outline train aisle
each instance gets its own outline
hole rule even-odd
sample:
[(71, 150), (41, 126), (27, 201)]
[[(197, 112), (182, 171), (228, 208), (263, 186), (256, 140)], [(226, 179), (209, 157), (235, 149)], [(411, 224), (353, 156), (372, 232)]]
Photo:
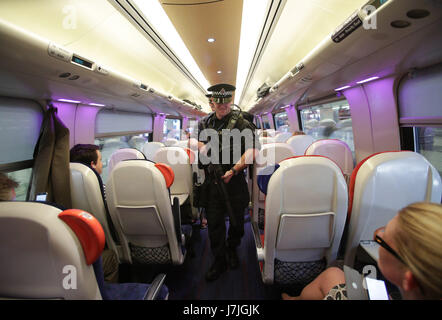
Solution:
[[(235, 270), (229, 270), (221, 275), (219, 279), (213, 282), (206, 282), (204, 276), (211, 264), (212, 258), (210, 251), (210, 243), (208, 239), (208, 228), (199, 230), (199, 225), (194, 230), (194, 241), (193, 245), (194, 251), (193, 257), (188, 255), (183, 265), (179, 266), (156, 266), (152, 267), (136, 266), (123, 266), (120, 278), (120, 280), (125, 281), (150, 282), (153, 277), (161, 271), (167, 274), (165, 282), (169, 289), (169, 300), (261, 300), (265, 299), (275, 300), (280, 299), (280, 294), (281, 290), (274, 286), (267, 286), (263, 284), (256, 255), (256, 251), (249, 217), (247, 215), (245, 225), (245, 234), (238, 249), (238, 253), (241, 263), (239, 268)], [(130, 279), (124, 279), (124, 273), (130, 268)], [(227, 228), (229, 222), (226, 221)]]

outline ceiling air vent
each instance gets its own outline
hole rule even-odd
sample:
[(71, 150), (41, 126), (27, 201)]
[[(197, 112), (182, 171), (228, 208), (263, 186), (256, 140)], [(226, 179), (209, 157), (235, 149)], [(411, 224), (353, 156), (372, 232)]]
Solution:
[(131, 94), (131, 97), (137, 98), (140, 97), (140, 94), (136, 93), (132, 93), (134, 94)]

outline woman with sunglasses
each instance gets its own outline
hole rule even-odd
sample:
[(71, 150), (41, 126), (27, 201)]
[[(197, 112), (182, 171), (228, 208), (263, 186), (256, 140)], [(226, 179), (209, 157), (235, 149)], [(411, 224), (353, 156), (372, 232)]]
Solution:
[[(442, 299), (442, 205), (431, 203), (414, 203), (404, 208), (384, 227), (376, 230), (374, 236), (376, 242), (380, 244), (378, 266), (384, 277), (399, 288), (403, 299)], [(338, 299), (343, 300), (347, 299), (344, 273), (340, 268), (332, 267), (327, 269), (303, 289), (300, 296), (292, 297), (284, 293), (282, 295), (283, 300), (315, 300), (326, 299), (333, 300)]]

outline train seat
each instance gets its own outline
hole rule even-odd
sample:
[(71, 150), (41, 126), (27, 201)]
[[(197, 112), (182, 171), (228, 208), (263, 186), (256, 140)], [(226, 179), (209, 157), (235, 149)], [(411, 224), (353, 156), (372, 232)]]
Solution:
[(387, 224), (397, 213), (401, 209), (414, 202), (433, 202), (440, 203), (442, 191), (441, 177), (438, 172), (425, 157), (415, 152), (403, 151), (401, 152), (383, 152), (374, 154), (360, 162), (353, 172), (350, 182), (349, 191), (349, 205), (347, 221), (348, 234), (345, 244), (345, 254), (344, 261), (346, 265), (353, 266), (357, 249), (362, 240), (373, 240), (373, 234), (375, 230)]
[(157, 150), (166, 146), (163, 143), (159, 142), (148, 142), (144, 144), (143, 148), (143, 152), (146, 157), (147, 160), (153, 161), (154, 156)]
[(262, 213), (260, 219), (260, 211), (263, 212), (264, 208), (265, 195), (259, 190), (257, 183), (259, 174), (262, 169), (270, 165), (274, 165), (281, 161), (290, 157), (294, 156), (293, 151), (290, 146), (284, 143), (273, 143), (271, 144), (266, 144), (262, 146), (255, 160), (255, 163), (253, 167), (252, 203), (253, 207), (253, 220), (261, 225), (262, 225)]
[(174, 146), (185, 148), (187, 148), (189, 144), (189, 140), (181, 140), (177, 142)]
[(154, 162), (165, 163), (171, 167), (175, 175), (175, 179), (170, 189), (171, 199), (175, 197), (179, 199), (180, 206), (184, 204), (189, 199), (190, 201), (193, 190), (193, 180), (191, 163), (193, 163), (193, 160), (188, 152), (193, 153), (188, 149), (184, 149), (180, 147), (167, 147), (169, 148), (164, 148), (157, 151), (154, 157)]
[(113, 152), (111, 156), (109, 161), (108, 172), (110, 173), (113, 169), (120, 161), (136, 159), (146, 159), (145, 155), (143, 153), (136, 149), (130, 148), (123, 148), (125, 149), (120, 149)]
[(177, 198), (172, 208), (168, 189), (174, 180), (173, 171), (166, 165), (148, 161), (128, 160), (119, 163), (110, 174), (106, 187), (108, 205), (111, 216), (120, 238), (124, 260), (130, 263), (135, 262), (141, 264), (173, 264), (178, 265), (183, 263), (185, 257), (184, 242), (184, 237), (181, 226), (179, 207)]
[(275, 142), (278, 143), (285, 143), (292, 135), (292, 133), (290, 132), (279, 132), (275, 137)]
[(347, 144), (343, 141), (335, 139), (326, 139), (324, 140), (318, 140), (314, 142), (309, 146), (305, 152), (305, 155), (319, 155), (327, 157), (336, 162), (336, 163), (342, 170), (347, 182), (348, 183), (354, 167), (353, 156), (351, 150)]
[(168, 139), (164, 139), (163, 142), (166, 147), (172, 147), (177, 145), (178, 144), (178, 140), (174, 138), (166, 138)]
[(261, 145), (273, 143), (277, 142), (276, 141), (275, 137), (271, 137), (269, 136), (267, 137), (259, 137), (259, 141)]
[(288, 144), (292, 147), (293, 150), (295, 155), (298, 156), (304, 155), (308, 147), (314, 142), (314, 138), (308, 135), (298, 135), (296, 136), (291, 137), (285, 142)]
[(168, 288), (163, 285), (164, 275), (159, 275), (151, 285), (138, 283), (116, 284), (105, 283), (101, 266), (101, 253), (104, 247), (105, 239), (103, 230), (98, 220), (84, 210), (72, 209), (63, 211), (50, 205), (36, 202), (0, 202), (0, 258), (2, 262), (2, 269), (0, 275), (0, 297), (8, 299), (55, 299), (78, 300), (123, 299), (168, 298)]
[(262, 278), (265, 284), (275, 283), (285, 285), (304, 285), (309, 283), (328, 265), (336, 260), (340, 242), (344, 228), (348, 203), (347, 186), (343, 175), (339, 167), (332, 161), (325, 157), (317, 157), (301, 156), (287, 159), (279, 163), (279, 167), (272, 175), (269, 182), (265, 206), (265, 219), (264, 234), (258, 237), (254, 226), (254, 232), (257, 243), (257, 251), (258, 261), (262, 262)]
[(120, 253), (118, 249), (118, 236), (113, 225), (107, 206), (103, 184), (100, 175), (94, 170), (88, 166), (80, 163), (70, 163), (71, 181), (70, 179), (72, 206), (73, 208), (80, 209), (90, 213), (99, 221), (104, 230), (107, 245), (110, 250), (114, 251), (119, 259)]

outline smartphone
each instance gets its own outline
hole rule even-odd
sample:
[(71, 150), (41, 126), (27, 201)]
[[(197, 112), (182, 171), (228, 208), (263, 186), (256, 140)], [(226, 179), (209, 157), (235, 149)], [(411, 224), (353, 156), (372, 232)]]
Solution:
[(385, 282), (381, 280), (372, 279), (368, 277), (365, 278), (369, 299), (372, 300), (389, 300), (389, 298), (386, 287)]
[(36, 199), (34, 200), (38, 201), (45, 202), (47, 198), (48, 193), (46, 192), (42, 193), (38, 193), (36, 196)]

